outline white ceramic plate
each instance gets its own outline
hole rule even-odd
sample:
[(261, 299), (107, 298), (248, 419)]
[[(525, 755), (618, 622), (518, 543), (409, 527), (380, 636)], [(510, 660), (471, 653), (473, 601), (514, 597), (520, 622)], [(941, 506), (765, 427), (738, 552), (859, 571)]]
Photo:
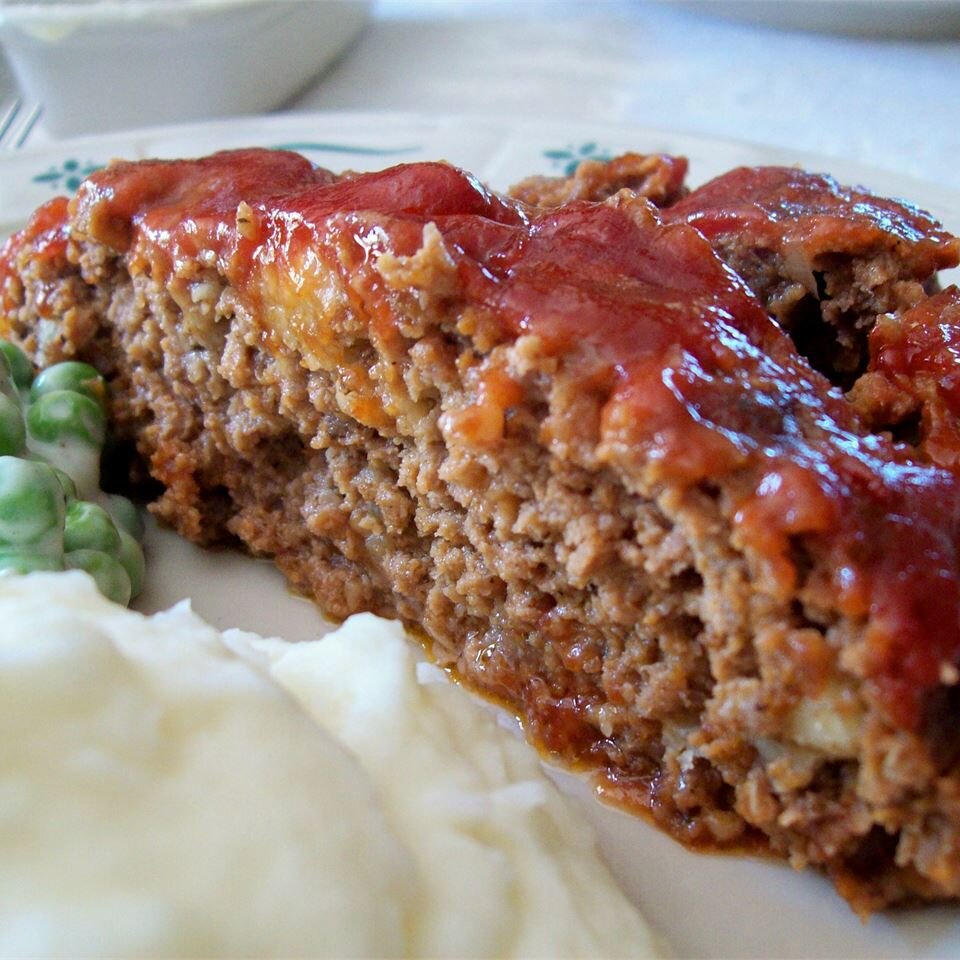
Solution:
[[(318, 164), (334, 168), (372, 169), (408, 160), (445, 158), (467, 168), (500, 189), (532, 173), (558, 174), (582, 157), (611, 155), (624, 150), (673, 152), (689, 156), (693, 184), (740, 164), (799, 164), (909, 200), (930, 210), (960, 233), (960, 195), (857, 164), (662, 131), (596, 125), (540, 123), (407, 115), (327, 114), (236, 120), (69, 141), (0, 160), (0, 232), (19, 226), (35, 207), (59, 193), (72, 190), (81, 175), (113, 158), (196, 156), (216, 149), (253, 145), (294, 147)], [(555, 772), (563, 788), (574, 796), (597, 827), (602, 849), (624, 888), (682, 957), (889, 957), (944, 958), (960, 956), (960, 909), (939, 908), (876, 917), (862, 924), (819, 874), (795, 872), (781, 864), (737, 856), (692, 854), (645, 823), (596, 803), (584, 781)], [(148, 534), (148, 587), (137, 606), (154, 611), (189, 595), (197, 612), (221, 628), (235, 626), (299, 640), (314, 637), (328, 628), (314, 606), (287, 593), (281, 578), (269, 564), (228, 552), (204, 552), (153, 526)]]

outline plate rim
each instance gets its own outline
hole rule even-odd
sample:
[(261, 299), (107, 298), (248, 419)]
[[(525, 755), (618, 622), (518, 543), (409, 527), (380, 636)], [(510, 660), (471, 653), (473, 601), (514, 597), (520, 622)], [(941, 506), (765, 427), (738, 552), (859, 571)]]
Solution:
[(720, 136), (680, 127), (663, 127), (612, 121), (537, 119), (530, 120), (520, 116), (500, 116), (487, 112), (453, 113), (448, 112), (343, 110), (339, 111), (300, 111), (248, 114), (170, 124), (140, 126), (121, 130), (67, 137), (29, 145), (17, 151), (0, 156), (0, 168), (15, 165), (26, 159), (39, 158), (85, 147), (142, 141), (179, 140), (196, 133), (207, 139), (247, 126), (271, 128), (300, 123), (365, 123), (415, 126), (430, 123), (440, 127), (468, 122), (486, 126), (509, 127), (513, 133), (536, 136), (542, 131), (568, 132), (576, 129), (603, 130), (622, 137), (626, 135), (651, 140), (677, 138), (706, 147), (713, 146), (768, 155), (777, 165), (804, 166), (826, 164), (825, 173), (836, 167), (861, 170), (869, 176), (894, 180), (922, 189), (932, 189), (960, 203), (960, 190), (876, 164), (867, 163), (840, 155), (802, 149), (795, 150), (750, 139)]

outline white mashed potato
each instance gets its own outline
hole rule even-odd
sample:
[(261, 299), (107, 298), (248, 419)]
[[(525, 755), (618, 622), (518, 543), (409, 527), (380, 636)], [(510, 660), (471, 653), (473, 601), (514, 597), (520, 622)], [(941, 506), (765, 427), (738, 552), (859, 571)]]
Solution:
[(150, 619), (105, 601), (83, 572), (0, 579), (0, 956), (420, 956), (654, 956), (655, 943), (640, 917), (619, 891), (594, 851), (592, 836), (541, 772), (533, 753), (430, 665), (416, 663), (399, 627), (368, 615), (357, 616), (320, 641), (292, 645), (235, 631), (222, 635), (196, 617), (185, 603)]

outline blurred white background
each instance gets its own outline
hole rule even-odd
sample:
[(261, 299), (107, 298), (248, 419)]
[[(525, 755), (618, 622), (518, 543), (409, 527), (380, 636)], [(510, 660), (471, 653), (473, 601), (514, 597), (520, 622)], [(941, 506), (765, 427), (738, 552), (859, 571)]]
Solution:
[[(730, 3), (659, 3), (630, 0), (597, 0), (587, 3), (558, 0), (378, 0), (372, 24), (349, 55), (295, 105), (305, 109), (404, 109), (611, 121), (667, 128), (842, 156), (960, 189), (960, 3), (935, 2), (787, 2), (756, 0), (735, 6), (754, 23), (726, 19)], [(792, 8), (794, 21), (805, 19), (817, 28), (863, 29), (860, 36), (783, 29), (764, 24)], [(904, 10), (915, 15), (905, 23)]]
[[(944, 0), (695, 0), (686, 3), (625, 0), (374, 0), (367, 26), (330, 67), (320, 61), (326, 35), (298, 36), (298, 45), (316, 50), (316, 70), (306, 89), (281, 105), (282, 110), (394, 110), (615, 122), (665, 128), (847, 158), (960, 190), (960, 125), (956, 101), (960, 88), (960, 1)], [(85, 98), (76, 118), (78, 132), (97, 133), (107, 125), (111, 98), (131, 89), (146, 102), (152, 92), (137, 84), (136, 54), (122, 76), (103, 76), (104, 98)], [(57, 136), (49, 106), (25, 139), (30, 146)], [(347, 9), (335, 0), (301, 0), (335, 11)], [(140, 125), (156, 121), (147, 106), (138, 115)], [(256, 60), (250, 60), (250, 83), (258, 82)], [(158, 0), (123, 0), (129, 9)], [(168, 9), (199, 0), (166, 0)], [(241, 60), (243, 49), (230, 50)]]

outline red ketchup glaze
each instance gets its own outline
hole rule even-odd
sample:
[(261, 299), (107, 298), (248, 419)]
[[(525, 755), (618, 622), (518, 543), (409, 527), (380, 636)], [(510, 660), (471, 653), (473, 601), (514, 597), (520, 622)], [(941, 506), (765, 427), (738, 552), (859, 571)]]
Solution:
[[(149, 168), (118, 166), (95, 175), (75, 202), (78, 221), (133, 224), (127, 232), (107, 229), (101, 238), (135, 246), (134, 254), (176, 271), (180, 259), (211, 249), (234, 284), (256, 306), (263, 271), (280, 271), (298, 291), (327, 269), (341, 272), (355, 303), (384, 336), (393, 322), (389, 297), (374, 264), (381, 253), (411, 255), (419, 248), (426, 223), (436, 223), (460, 281), (460, 297), (499, 322), (503, 339), (535, 335), (566, 372), (605, 400), (600, 451), (612, 462), (640, 471), (654, 484), (726, 483), (735, 493), (735, 534), (764, 567), (763, 588), (786, 598), (798, 584), (790, 548), (799, 541), (833, 577), (826, 586), (834, 610), (867, 622), (868, 669), (893, 720), (910, 727), (920, 723), (925, 692), (939, 682), (941, 664), (960, 660), (960, 496), (955, 475), (910, 459), (908, 449), (878, 437), (864, 435), (847, 403), (799, 354), (738, 278), (719, 261), (699, 229), (733, 222), (718, 210), (689, 227), (678, 203), (667, 225), (645, 200), (618, 206), (578, 203), (547, 212), (535, 211), (489, 192), (471, 177), (445, 164), (412, 164), (337, 180), (283, 154), (249, 151), (158, 165), (161, 174), (147, 198), (134, 199)], [(772, 218), (795, 201), (808, 204), (818, 184), (827, 183), (826, 207), (840, 215), (832, 182), (776, 169), (767, 175), (730, 174), (756, 202), (758, 182), (768, 184), (761, 215)], [(911, 242), (937, 245), (942, 232), (915, 212), (890, 201), (875, 201), (867, 215)], [(235, 225), (238, 202), (251, 207), (241, 234)]]
[(66, 227), (68, 203), (65, 197), (58, 197), (46, 203), (35, 212), (26, 228), (7, 240), (0, 249), (0, 305), (6, 311), (14, 308), (7, 285), (16, 270), (15, 263), (17, 251), (27, 245), (31, 245), (31, 255), (39, 260), (56, 261), (65, 259), (67, 244), (67, 231)]
[(663, 212), (666, 219), (691, 223), (711, 241), (748, 232), (752, 242), (764, 241), (773, 248), (786, 243), (798, 243), (812, 252), (827, 238), (833, 250), (899, 245), (903, 256), (906, 248), (916, 259), (926, 261), (924, 269), (935, 270), (955, 266), (960, 258), (960, 243), (926, 212), (902, 201), (878, 197), (866, 191), (842, 187), (830, 176), (811, 174), (793, 167), (741, 167), (715, 178)]
[(317, 170), (302, 156), (281, 151), (241, 150), (230, 151), (193, 161), (157, 161), (117, 164), (90, 177), (82, 184), (73, 203), (77, 220), (90, 234), (118, 250), (126, 250), (137, 236), (150, 238), (154, 252), (171, 265), (194, 258), (200, 250), (220, 247), (234, 239), (238, 204), (252, 195), (264, 200), (298, 190), (331, 182), (335, 177), (327, 170)]
[(900, 395), (910, 398), (920, 412), (920, 445), (926, 455), (938, 466), (960, 472), (960, 289), (954, 286), (924, 301), (898, 319), (881, 317), (868, 337), (870, 360), (867, 374), (881, 377)]

